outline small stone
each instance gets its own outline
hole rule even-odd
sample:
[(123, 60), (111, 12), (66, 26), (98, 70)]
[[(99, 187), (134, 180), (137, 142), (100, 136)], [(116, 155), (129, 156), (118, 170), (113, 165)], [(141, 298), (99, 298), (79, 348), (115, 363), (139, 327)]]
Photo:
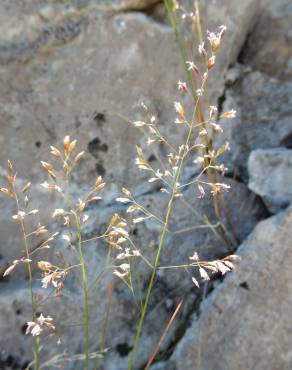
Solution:
[(292, 200), (292, 150), (283, 148), (276, 148), (274, 149), (259, 149), (251, 152), (248, 162), (249, 178), (249, 183), (248, 185), (251, 190), (262, 197), (270, 211), (274, 213), (287, 206)]

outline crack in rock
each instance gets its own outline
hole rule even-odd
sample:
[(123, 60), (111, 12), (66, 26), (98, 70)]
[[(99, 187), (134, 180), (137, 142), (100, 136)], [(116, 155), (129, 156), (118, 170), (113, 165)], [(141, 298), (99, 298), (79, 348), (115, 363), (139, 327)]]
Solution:
[(44, 49), (49, 50), (53, 48), (72, 41), (88, 28), (89, 21), (89, 17), (83, 14), (76, 14), (65, 17), (66, 18), (49, 25), (45, 25), (32, 39), (28, 37), (9, 43), (0, 45), (0, 64), (7, 64), (13, 61), (26, 61), (34, 57), (39, 50)]
[(103, 7), (104, 10), (108, 10), (113, 12), (117, 12), (138, 11), (147, 12), (152, 6), (157, 5), (163, 1), (161, 0), (123, 0), (116, 3), (118, 4), (111, 4)]

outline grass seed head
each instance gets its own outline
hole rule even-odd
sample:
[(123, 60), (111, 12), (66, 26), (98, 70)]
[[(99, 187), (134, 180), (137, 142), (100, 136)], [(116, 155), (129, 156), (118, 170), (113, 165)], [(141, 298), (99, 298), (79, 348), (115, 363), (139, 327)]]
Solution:
[(13, 193), (7, 188), (2, 188), (0, 189), (2, 193), (6, 195), (8, 197), (13, 197)]
[(52, 266), (53, 267), (51, 263), (46, 261), (39, 261), (38, 264), (39, 269), (43, 271), (47, 271), (51, 270)]
[(51, 152), (52, 155), (58, 158), (62, 158), (62, 154), (61, 154), (60, 150), (53, 146), (50, 146)]

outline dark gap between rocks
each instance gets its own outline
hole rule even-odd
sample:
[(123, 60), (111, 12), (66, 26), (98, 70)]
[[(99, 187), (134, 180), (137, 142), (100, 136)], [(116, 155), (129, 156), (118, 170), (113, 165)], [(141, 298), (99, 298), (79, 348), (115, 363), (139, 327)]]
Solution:
[(114, 10), (114, 12), (120, 13), (131, 12), (140, 12), (144, 13), (149, 16), (149, 14), (151, 15), (155, 7), (160, 4), (163, 4), (163, 0), (156, 0), (156, 1), (143, 4), (144, 5), (140, 7), (134, 6), (130, 4), (119, 9)]
[(109, 10), (109, 13), (117, 14), (122, 13), (142, 13), (154, 22), (160, 25), (164, 26), (169, 25), (168, 16), (166, 10), (164, 6), (163, 0), (157, 0), (156, 2), (148, 4), (144, 4), (146, 5), (142, 7), (136, 7), (129, 5), (122, 8), (118, 9)]
[(281, 142), (280, 144), (282, 144), (280, 145), (288, 149), (292, 149), (292, 132), (284, 138)]
[(222, 94), (218, 99), (217, 106), (218, 110), (217, 121), (220, 116), (223, 110), (223, 106), (226, 99), (226, 86), (224, 86), (224, 89)]
[(19, 362), (16, 358), (11, 355), (8, 355), (5, 359), (1, 357), (0, 358), (0, 369), (7, 369), (7, 368), (15, 370), (22, 370), (26, 369), (29, 363), (30, 362), (26, 362), (22, 364), (19, 363)]
[(249, 42), (252, 35), (256, 29), (256, 27), (257, 23), (255, 22), (247, 34), (246, 38), (238, 54), (237, 61), (239, 63), (244, 65), (248, 65), (248, 63), (246, 63), (246, 57), (248, 50), (249, 46)]
[(133, 347), (128, 345), (128, 343), (124, 342), (126, 343), (121, 343), (116, 346), (116, 350), (122, 358), (123, 357), (124, 357), (128, 355), (132, 349)]

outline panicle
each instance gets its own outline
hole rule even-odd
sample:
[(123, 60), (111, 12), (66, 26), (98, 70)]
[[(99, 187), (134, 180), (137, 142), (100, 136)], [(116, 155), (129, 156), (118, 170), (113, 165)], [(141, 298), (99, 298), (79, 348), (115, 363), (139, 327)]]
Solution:
[(51, 263), (46, 261), (39, 261), (38, 264), (39, 269), (43, 271), (47, 271), (51, 270), (52, 266), (53, 267)]
[(50, 146), (51, 152), (51, 154), (58, 158), (62, 158), (62, 154), (61, 154), (60, 150), (53, 146)]
[(222, 113), (220, 117), (222, 118), (226, 118), (230, 119), (231, 118), (235, 118), (236, 116), (236, 110), (232, 109), (232, 110), (224, 112), (225, 113)]
[(69, 148), (70, 144), (70, 136), (68, 135), (64, 137), (63, 142), (63, 147), (65, 152), (67, 152)]
[(184, 109), (180, 102), (174, 102), (174, 106), (176, 113), (177, 113), (181, 116), (183, 117), (184, 115)]
[(52, 323), (53, 319), (52, 317), (48, 316), (46, 317), (41, 313), (39, 317), (33, 322), (27, 322), (27, 325), (26, 334), (30, 334), (33, 336), (39, 336), (44, 330), (49, 329), (54, 330), (55, 328), (54, 324)]
[(188, 90), (188, 88), (186, 82), (179, 81), (178, 84), (178, 90), (183, 92), (187, 92)]
[(2, 188), (0, 189), (2, 193), (6, 195), (8, 197), (13, 197), (13, 193), (7, 188)]
[(210, 43), (211, 49), (212, 54), (215, 54), (221, 43), (221, 40), (226, 30), (226, 26), (225, 25), (221, 25), (219, 28), (219, 31), (216, 33), (207, 31), (209, 43)]
[(188, 71), (192, 71), (196, 73), (196, 74), (199, 73), (199, 69), (198, 68), (194, 63), (193, 61), (186, 61)]
[(106, 183), (103, 180), (101, 176), (99, 176), (96, 181), (95, 184), (94, 190), (97, 192), (101, 190), (105, 187)]

